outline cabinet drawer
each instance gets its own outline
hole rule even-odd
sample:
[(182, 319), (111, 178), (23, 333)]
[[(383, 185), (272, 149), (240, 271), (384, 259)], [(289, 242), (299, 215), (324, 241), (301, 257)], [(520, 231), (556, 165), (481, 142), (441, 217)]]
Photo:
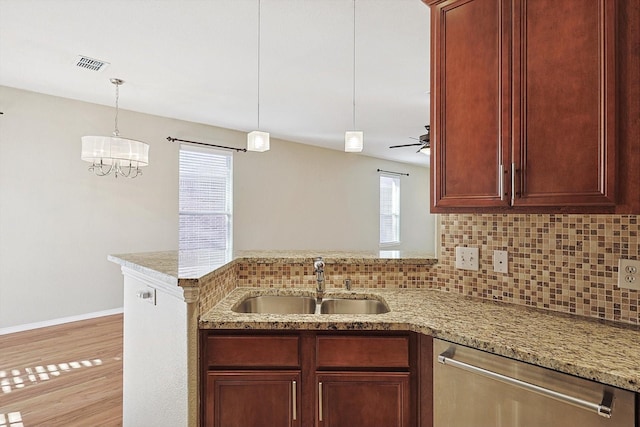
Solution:
[(299, 338), (295, 336), (209, 336), (207, 340), (207, 355), (208, 367), (241, 367), (245, 368), (258, 367), (299, 367)]
[(316, 360), (318, 368), (349, 367), (361, 367), (370, 368), (374, 367), (403, 368), (409, 368), (409, 338), (405, 336), (399, 337), (359, 336), (317, 336), (316, 341)]

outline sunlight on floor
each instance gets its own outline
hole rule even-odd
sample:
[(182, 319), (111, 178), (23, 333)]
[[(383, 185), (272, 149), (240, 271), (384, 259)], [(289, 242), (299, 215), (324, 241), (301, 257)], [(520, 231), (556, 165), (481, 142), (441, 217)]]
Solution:
[(6, 414), (0, 412), (0, 427), (25, 427), (22, 421), (22, 417), (20, 412), (10, 412)]
[[(24, 368), (24, 373), (20, 369), (0, 370), (0, 386), (4, 394), (9, 393), (14, 390), (22, 388), (26, 385), (35, 384), (41, 381), (46, 381), (65, 372), (84, 367), (90, 367), (102, 365), (102, 359), (95, 359), (91, 360), (74, 361), (66, 363), (42, 365), (31, 368), (31, 367)], [(16, 425), (3, 423), (4, 414), (0, 414), (0, 427), (17, 427), (22, 425), (21, 423)]]

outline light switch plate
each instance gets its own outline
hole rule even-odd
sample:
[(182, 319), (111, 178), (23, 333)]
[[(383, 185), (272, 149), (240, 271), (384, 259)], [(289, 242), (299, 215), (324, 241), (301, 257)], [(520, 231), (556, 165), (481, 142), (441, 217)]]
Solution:
[(479, 252), (478, 248), (470, 247), (462, 247), (458, 246), (456, 249), (456, 268), (460, 269), (478, 271), (479, 267), (479, 263), (478, 260), (479, 256)]
[(508, 251), (494, 250), (493, 253), (493, 268), (494, 272), (504, 273), (508, 273)]
[(622, 288), (640, 290), (640, 260), (635, 260), (623, 259), (619, 259), (618, 272), (618, 286)]

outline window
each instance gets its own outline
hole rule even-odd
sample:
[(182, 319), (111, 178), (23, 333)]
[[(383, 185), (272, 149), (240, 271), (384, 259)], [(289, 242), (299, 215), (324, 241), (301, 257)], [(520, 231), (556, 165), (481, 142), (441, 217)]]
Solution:
[(400, 178), (384, 175), (380, 175), (380, 246), (395, 245), (400, 244)]
[(231, 259), (232, 241), (232, 155), (193, 146), (181, 146), (180, 150), (179, 171), (179, 248), (181, 252), (206, 253), (210, 262), (218, 261), (223, 263)]

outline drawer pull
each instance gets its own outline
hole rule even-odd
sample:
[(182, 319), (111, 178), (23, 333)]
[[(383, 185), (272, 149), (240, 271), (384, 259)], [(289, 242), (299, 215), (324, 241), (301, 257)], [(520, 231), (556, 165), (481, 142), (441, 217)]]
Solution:
[(322, 382), (319, 382), (318, 384), (319, 398), (319, 421), (323, 421), (323, 396), (322, 398), (323, 392), (323, 387)]
[(296, 381), (292, 381), (292, 403), (293, 407), (292, 409), (293, 415), (293, 417), (292, 417), (294, 421), (297, 420), (297, 383)]

